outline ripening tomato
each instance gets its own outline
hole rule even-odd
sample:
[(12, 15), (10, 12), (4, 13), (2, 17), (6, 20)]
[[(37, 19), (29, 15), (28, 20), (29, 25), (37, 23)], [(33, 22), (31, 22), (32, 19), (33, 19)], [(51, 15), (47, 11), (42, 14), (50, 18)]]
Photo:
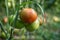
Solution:
[(8, 18), (5, 16), (2, 20), (2, 21), (4, 24), (8, 22)]
[(21, 20), (26, 23), (30, 23), (34, 22), (37, 18), (37, 13), (34, 9), (30, 8), (25, 8), (21, 11), (20, 16)]
[(31, 32), (39, 28), (39, 25), (40, 23), (38, 19), (37, 19), (33, 22), (34, 23), (28, 24), (24, 27), (28, 30), (27, 31)]
[(40, 18), (40, 25), (44, 24), (43, 23), (43, 20), (41, 16)]

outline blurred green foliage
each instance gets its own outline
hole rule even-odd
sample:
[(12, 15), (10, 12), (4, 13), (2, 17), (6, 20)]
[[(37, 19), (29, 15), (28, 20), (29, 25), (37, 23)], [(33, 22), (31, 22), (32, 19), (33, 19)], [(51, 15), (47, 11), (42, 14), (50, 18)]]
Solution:
[[(23, 29), (18, 30), (16, 34), (14, 34), (14, 38), (15, 40), (29, 40), (30, 39), (30, 40), (60, 40), (60, 0), (8, 0), (8, 6), (9, 8), (8, 9), (9, 9), (9, 15), (11, 15), (11, 14), (15, 14), (15, 12), (17, 10), (18, 7), (20, 10), (26, 7), (30, 7), (34, 9), (38, 12), (38, 15), (41, 15), (41, 16), (44, 17), (42, 16), (41, 9), (39, 9), (39, 7), (36, 4), (30, 2), (30, 1), (36, 2), (36, 3), (40, 4), (43, 8), (45, 13), (46, 12), (46, 15), (47, 15), (47, 23), (45, 23), (39, 27), (39, 29), (31, 33), (26, 31), (26, 29), (23, 28)], [(0, 0), (0, 19), (1, 19), (0, 21), (2, 20), (3, 17), (6, 16), (6, 6), (5, 6), (5, 1), (4, 0)], [(59, 21), (57, 21), (55, 20), (56, 18), (53, 19), (54, 16), (56, 16), (59, 19)], [(5, 26), (4, 28), (8, 29)], [(20, 4), (21, 6), (19, 6)], [(1, 34), (1, 31), (0, 34)], [(22, 4), (22, 5), (21, 4)], [(19, 7), (18, 6), (19, 6)], [(24, 30), (23, 29), (24, 29)]]

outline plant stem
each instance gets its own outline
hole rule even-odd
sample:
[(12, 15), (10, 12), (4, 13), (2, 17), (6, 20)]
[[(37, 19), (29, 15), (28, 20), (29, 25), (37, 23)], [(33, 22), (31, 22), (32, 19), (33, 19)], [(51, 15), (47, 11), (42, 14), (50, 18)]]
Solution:
[(15, 2), (16, 1), (12, 0), (13, 12), (14, 10), (13, 14), (15, 11)]
[[(6, 13), (7, 19), (9, 15), (8, 6), (8, 0), (5, 0), (6, 9)], [(8, 22), (7, 25), (9, 22), (8, 20)]]
[(9, 16), (8, 4), (8, 0), (5, 0), (6, 10), (6, 15), (8, 19), (8, 20), (7, 25), (6, 23), (7, 31), (6, 36), (7, 34), (7, 39), (5, 40), (8, 40), (9, 36), (8, 33), (9, 35), (8, 30), (10, 28), (9, 23), (9, 18), (8, 18)]
[(0, 26), (2, 31), (6, 34), (7, 34), (7, 33), (3, 27), (3, 25), (0, 21)]
[(6, 14), (8, 18), (8, 2), (9, 1), (5, 0), (6, 10)]
[(37, 3), (37, 5), (41, 10), (43, 18), (43, 23), (44, 21), (44, 11), (42, 6)]
[(8, 37), (7, 32), (3, 27), (4, 27), (1, 21), (0, 20), (0, 25), (1, 29), (6, 35), (7, 38), (5, 39), (7, 40)]
[(13, 38), (13, 28), (11, 28), (11, 31), (10, 36), (8, 40), (12, 40)]

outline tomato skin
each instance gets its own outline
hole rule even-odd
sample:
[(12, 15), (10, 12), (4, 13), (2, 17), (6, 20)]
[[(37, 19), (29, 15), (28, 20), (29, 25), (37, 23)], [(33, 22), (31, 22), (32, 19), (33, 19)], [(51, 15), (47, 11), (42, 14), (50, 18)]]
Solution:
[(53, 19), (54, 22), (60, 22), (60, 19), (56, 16), (54, 16)]
[(2, 38), (6, 38), (6, 34), (3, 32), (1, 32), (1, 36)]
[(40, 18), (40, 25), (44, 24), (43, 23), (43, 20), (41, 16)]
[(25, 8), (21, 11), (20, 16), (21, 20), (26, 23), (30, 23), (34, 22), (37, 18), (37, 13), (34, 9), (30, 8)]
[(33, 23), (29, 24), (28, 24), (24, 27), (28, 30), (26, 31), (33, 32), (35, 29), (36, 31), (39, 27), (40, 22), (39, 21), (37, 18)]
[(4, 22), (2, 23), (7, 23), (8, 22), (8, 18), (5, 16), (2, 21)]

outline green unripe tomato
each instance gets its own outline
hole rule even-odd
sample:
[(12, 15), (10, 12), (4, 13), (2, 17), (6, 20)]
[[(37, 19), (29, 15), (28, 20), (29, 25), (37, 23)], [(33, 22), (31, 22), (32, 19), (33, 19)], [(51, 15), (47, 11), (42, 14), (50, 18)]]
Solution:
[(4, 32), (1, 32), (1, 36), (2, 38), (6, 38), (6, 36)]
[(8, 2), (8, 7), (11, 8), (12, 6), (11, 2)]
[(33, 23), (29, 24), (27, 24), (25, 28), (30, 32), (31, 32), (39, 28), (39, 24), (40, 24), (38, 19), (36, 19)]

